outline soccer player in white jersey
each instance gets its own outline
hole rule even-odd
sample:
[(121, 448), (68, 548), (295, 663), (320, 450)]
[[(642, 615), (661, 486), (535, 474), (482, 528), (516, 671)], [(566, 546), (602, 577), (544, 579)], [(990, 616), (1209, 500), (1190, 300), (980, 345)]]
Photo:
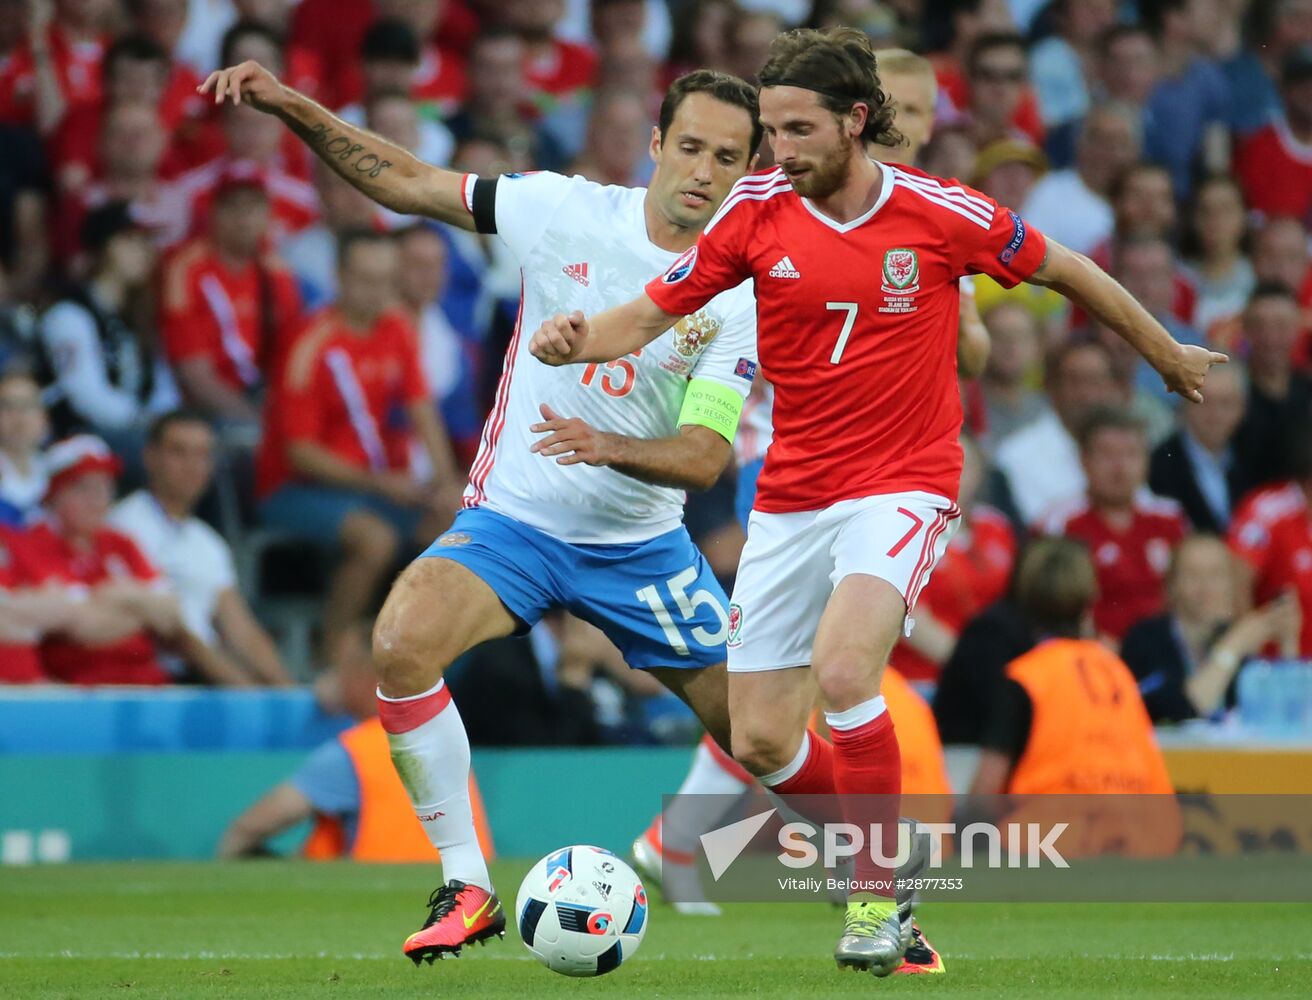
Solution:
[(761, 136), (754, 88), (729, 75), (700, 70), (677, 80), (666, 95), (650, 146), (656, 168), (648, 190), (604, 186), (547, 172), (482, 179), (432, 167), (369, 132), (352, 127), (250, 62), (213, 74), (201, 89), (278, 116), (342, 177), (393, 211), (418, 214), (500, 237), (520, 262), (523, 285), (520, 319), (456, 522), (396, 582), (374, 628), (380, 711), (397, 769), (430, 839), (441, 853), (444, 883), (430, 898), (430, 918), (403, 946), (416, 965), (502, 933), (506, 922), (478, 846), (468, 796), (470, 744), (441, 674), (456, 657), (480, 642), (522, 631), (555, 606), (600, 626), (635, 668), (647, 669), (693, 708), (708, 730), (728, 746), (728, 716), (724, 650), (729, 629), (727, 599), (682, 524), (683, 490), (709, 487), (728, 465), (742, 402), (755, 375), (755, 308), (749, 280), (708, 301), (655, 341), (581, 369), (553, 370), (533, 362), (519, 329), (533, 329), (562, 307), (596, 311), (625, 302), (687, 249), (736, 181), (750, 169)]
[[(1026, 280), (1056, 288), (1143, 353), (1171, 390), (1197, 401), (1208, 368), (1226, 357), (1177, 342), (1132, 296), (1088, 259), (1053, 242), (981, 193), (916, 170), (870, 160), (864, 142), (898, 142), (868, 37), (852, 28), (794, 30), (776, 37), (761, 73), (761, 118), (779, 167), (740, 180), (697, 242), (637, 300), (588, 319), (580, 313), (555, 316), (532, 335), (530, 350), (551, 365), (593, 362), (639, 349), (700, 303), (751, 276), (756, 281), (760, 367), (775, 389), (774, 429), (735, 586), (728, 644), (734, 758), (781, 794), (838, 794), (847, 821), (878, 832), (881, 850), (860, 853), (835, 960), (842, 966), (888, 975), (900, 964), (911, 937), (894, 902), (894, 871), (878, 859), (896, 856), (896, 804), (901, 781), (897, 738), (879, 689), (884, 666), (955, 526), (962, 455), (958, 440), (962, 414), (955, 367), (960, 277), (983, 272), (1009, 286)], [(808, 666), (820, 689), (832, 745), (806, 732), (813, 691)]]
[[(658, 884), (681, 912), (708, 915), (719, 914), (718, 907), (701, 899), (693, 849), (701, 833), (710, 829), (728, 809), (733, 796), (751, 787), (751, 777), (706, 736), (694, 754), (692, 765), (669, 809), (655, 819), (633, 844), (632, 857), (639, 871)], [(870, 155), (889, 163), (913, 166), (933, 133), (938, 82), (928, 60), (905, 49), (888, 49), (875, 52), (882, 88), (897, 111), (893, 122), (905, 141), (893, 147), (871, 144)], [(756, 484), (773, 432), (771, 413), (774, 395), (767, 380), (758, 376), (744, 406), (734, 447), (739, 473), (735, 509), (745, 531), (756, 494)], [(960, 279), (961, 294), (958, 326), (957, 365), (959, 374), (970, 378), (981, 374), (988, 358), (989, 339), (975, 303), (972, 276)], [(947, 966), (913, 920), (909, 898), (900, 910), (904, 920), (912, 921), (912, 942), (894, 974), (942, 974)]]

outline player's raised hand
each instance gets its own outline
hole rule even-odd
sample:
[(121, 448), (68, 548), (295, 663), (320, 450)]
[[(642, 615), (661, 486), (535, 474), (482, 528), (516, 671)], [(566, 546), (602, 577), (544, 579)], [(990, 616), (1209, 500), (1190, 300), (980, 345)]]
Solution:
[(586, 341), (589, 329), (588, 323), (582, 311), (575, 310), (569, 314), (557, 314), (543, 323), (533, 335), (529, 347), (531, 353), (545, 364), (556, 366), (571, 363)]
[(1181, 345), (1169, 363), (1159, 370), (1168, 389), (1193, 402), (1202, 402), (1203, 397), (1201, 390), (1208, 372), (1213, 365), (1224, 364), (1230, 360), (1227, 355), (1197, 345)]
[(532, 444), (530, 451), (547, 457), (555, 457), (558, 465), (570, 465), (583, 463), (594, 466), (610, 465), (615, 456), (615, 436), (598, 430), (579, 418), (567, 418), (559, 416), (548, 404), (541, 404), (539, 409), (544, 421), (531, 425), (530, 430), (534, 433), (544, 433), (549, 435)]
[(254, 60), (248, 60), (236, 66), (213, 71), (197, 89), (201, 95), (213, 93), (215, 104), (220, 104), (229, 97), (234, 105), (240, 105), (244, 100), (258, 110), (268, 112), (276, 110), (284, 94), (284, 88), (274, 75)]

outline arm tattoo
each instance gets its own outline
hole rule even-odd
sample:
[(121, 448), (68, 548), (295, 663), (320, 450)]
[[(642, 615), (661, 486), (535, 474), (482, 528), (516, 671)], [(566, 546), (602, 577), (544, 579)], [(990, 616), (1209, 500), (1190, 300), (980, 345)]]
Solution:
[(357, 173), (375, 180), (385, 170), (393, 165), (391, 161), (382, 158), (344, 135), (336, 134), (337, 130), (323, 122), (307, 127), (298, 125), (294, 126), (303, 139), (325, 159), (335, 159), (352, 168)]

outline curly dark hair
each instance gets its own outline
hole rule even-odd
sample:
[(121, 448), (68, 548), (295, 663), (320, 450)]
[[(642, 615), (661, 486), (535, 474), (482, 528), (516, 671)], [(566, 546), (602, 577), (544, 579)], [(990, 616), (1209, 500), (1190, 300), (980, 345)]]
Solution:
[(821, 105), (837, 115), (846, 115), (858, 103), (867, 105), (868, 113), (862, 136), (864, 141), (892, 147), (903, 144), (903, 136), (893, 125), (895, 110), (887, 94), (882, 90), (877, 71), (877, 62), (870, 40), (862, 31), (846, 26), (826, 30), (796, 29), (780, 34), (772, 43), (767, 61), (759, 75), (760, 87), (791, 86), (814, 91), (819, 97)]

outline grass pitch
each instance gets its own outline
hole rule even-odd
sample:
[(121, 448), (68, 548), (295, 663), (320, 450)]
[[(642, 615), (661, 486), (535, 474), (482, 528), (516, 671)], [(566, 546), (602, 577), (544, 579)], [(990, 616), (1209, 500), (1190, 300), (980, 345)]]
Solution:
[[(514, 934), (456, 959), (416, 969), (400, 955), (401, 942), (422, 920), (435, 872), (416, 868), (266, 861), (231, 864), (76, 865), (0, 870), (0, 997), (22, 1000), (189, 998), (450, 998), (535, 1000), (539, 997), (836, 997), (919, 993), (941, 997), (1240, 997), (1312, 995), (1312, 905), (937, 904), (922, 911), (922, 926), (946, 957), (946, 976), (884, 979), (836, 970), (829, 956), (839, 930), (839, 913), (823, 904), (738, 904), (717, 919), (684, 917), (655, 902), (643, 949), (616, 972), (596, 980), (573, 980), (553, 974), (530, 959)], [(493, 870), (504, 899), (511, 906), (526, 863), (501, 862)]]

